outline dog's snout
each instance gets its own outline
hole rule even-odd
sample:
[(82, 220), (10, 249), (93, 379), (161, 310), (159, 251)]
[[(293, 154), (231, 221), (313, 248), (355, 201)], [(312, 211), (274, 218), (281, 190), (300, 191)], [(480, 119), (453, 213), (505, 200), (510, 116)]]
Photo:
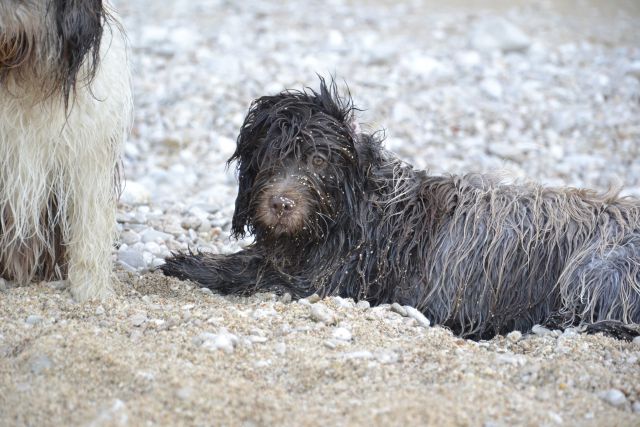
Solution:
[(271, 197), (270, 202), (270, 206), (273, 211), (278, 215), (285, 215), (289, 213), (293, 210), (295, 206), (295, 202), (291, 199), (281, 195)]

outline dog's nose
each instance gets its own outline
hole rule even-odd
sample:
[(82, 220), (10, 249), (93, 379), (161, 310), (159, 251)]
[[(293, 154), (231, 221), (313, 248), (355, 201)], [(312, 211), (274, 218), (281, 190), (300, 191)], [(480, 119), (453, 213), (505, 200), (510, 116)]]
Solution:
[(274, 196), (270, 198), (271, 209), (278, 215), (285, 215), (291, 212), (295, 206), (295, 202), (293, 200), (283, 196)]

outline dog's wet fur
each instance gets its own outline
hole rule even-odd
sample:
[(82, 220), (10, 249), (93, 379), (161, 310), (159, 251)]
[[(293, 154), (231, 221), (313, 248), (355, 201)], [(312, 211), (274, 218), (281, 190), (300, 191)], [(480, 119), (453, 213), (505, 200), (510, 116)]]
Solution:
[(558, 327), (581, 326), (583, 330), (629, 339), (637, 335), (640, 318), (640, 200), (570, 188), (548, 188), (532, 183), (505, 184), (492, 175), (433, 176), (409, 166), (382, 148), (380, 133), (362, 133), (355, 121), (351, 98), (339, 96), (335, 83), (321, 80), (320, 90), (288, 91), (255, 100), (243, 124), (231, 162), (237, 162), (239, 186), (232, 226), (234, 236), (254, 235), (254, 243), (238, 253), (227, 255), (200, 253), (173, 254), (161, 268), (164, 274), (193, 281), (224, 294), (248, 294), (260, 291), (289, 293), (296, 299), (314, 294), (343, 296), (378, 304), (398, 302), (418, 308), (433, 322), (450, 328), (458, 335), (478, 339), (515, 330), (526, 331), (536, 324)]

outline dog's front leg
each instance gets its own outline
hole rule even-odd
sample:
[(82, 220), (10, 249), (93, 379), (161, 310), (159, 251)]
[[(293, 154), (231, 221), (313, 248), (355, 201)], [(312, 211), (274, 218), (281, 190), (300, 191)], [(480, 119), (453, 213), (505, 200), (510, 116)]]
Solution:
[[(67, 171), (66, 184), (70, 197), (66, 200), (63, 213), (67, 219), (63, 232), (67, 251), (68, 271), (71, 292), (76, 300), (82, 301), (92, 298), (104, 298), (111, 294), (112, 264), (111, 256), (115, 233), (116, 191), (114, 187), (117, 157), (116, 141), (97, 141), (89, 143), (83, 141), (85, 147), (71, 147), (73, 160)], [(90, 143), (94, 147), (87, 147)]]
[(254, 250), (248, 249), (234, 254), (224, 255), (216, 255), (191, 252), (187, 254), (178, 253), (166, 259), (166, 263), (160, 267), (165, 275), (176, 277), (182, 280), (190, 280), (196, 282), (202, 286), (226, 294), (235, 294), (246, 295), (261, 291), (284, 293), (288, 292), (295, 298), (307, 296), (313, 293), (308, 281), (302, 278), (288, 275), (275, 269), (266, 262), (261, 254)]

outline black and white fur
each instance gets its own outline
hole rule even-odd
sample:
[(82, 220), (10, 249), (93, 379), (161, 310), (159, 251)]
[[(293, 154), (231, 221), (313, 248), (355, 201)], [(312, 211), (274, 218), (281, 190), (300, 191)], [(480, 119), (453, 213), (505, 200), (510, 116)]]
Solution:
[(121, 147), (130, 126), (132, 111), (132, 96), (123, 31), (114, 14), (101, 0), (1, 0), (0, 5), (0, 276), (19, 284), (40, 280), (68, 280), (71, 292), (79, 300), (107, 296), (111, 289), (111, 255), (115, 232), (115, 213), (119, 184), (118, 165)]
[(174, 254), (161, 268), (165, 274), (194, 281), (224, 293), (244, 294), (264, 290), (304, 297), (314, 293), (364, 299), (376, 304), (398, 302), (416, 307), (435, 323), (445, 325), (464, 337), (485, 338), (515, 330), (526, 331), (537, 323), (558, 327), (583, 324), (588, 331), (603, 331), (622, 338), (632, 338), (638, 331), (627, 324), (640, 323), (640, 200), (569, 188), (548, 188), (532, 183), (506, 184), (490, 175), (435, 176), (413, 168), (382, 148), (380, 135), (363, 133), (355, 124), (351, 100), (338, 97), (336, 87), (321, 82), (320, 91), (288, 91), (254, 101), (238, 136), (236, 151), (230, 160), (238, 162), (239, 188), (231, 231), (237, 236), (253, 233), (256, 242), (243, 251), (228, 256), (198, 253)]

